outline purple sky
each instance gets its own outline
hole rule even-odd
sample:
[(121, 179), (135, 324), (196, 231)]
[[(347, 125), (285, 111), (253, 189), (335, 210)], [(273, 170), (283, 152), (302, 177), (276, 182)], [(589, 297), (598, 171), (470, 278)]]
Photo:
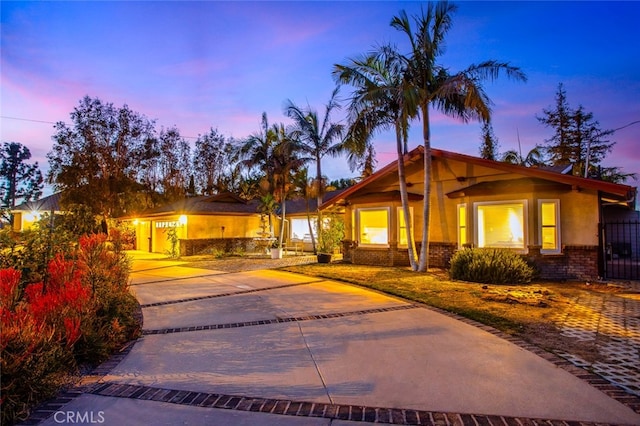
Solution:
[[(1, 140), (15, 141), (27, 146), (45, 171), (47, 167), (46, 153), (51, 149), (52, 122), (69, 120), (69, 114), (84, 95), (130, 108), (156, 120), (157, 128), (176, 125), (185, 137), (196, 137), (215, 127), (224, 135), (242, 138), (258, 130), (262, 111), (266, 111), (271, 122), (288, 122), (281, 112), (286, 98), (302, 106), (309, 104), (321, 112), (333, 89), (332, 66), (369, 50), (375, 45), (388, 42), (407, 48), (403, 36), (388, 25), (393, 15), (404, 9), (410, 14), (418, 11), (423, 3), (411, 2), (57, 2), (1, 2)], [(486, 2), (464, 1), (458, 4), (442, 61), (453, 73), (481, 60), (496, 59), (522, 68), (530, 80), (524, 84), (502, 79), (484, 86), (493, 101), (493, 127), (502, 151), (518, 148), (518, 133), (524, 154), (552, 134), (535, 119), (553, 104), (558, 84), (563, 82), (570, 105), (593, 113), (603, 129), (615, 129), (640, 119), (640, 2)], [(480, 124), (465, 124), (433, 113), (432, 118), (432, 142), (435, 147), (478, 156)], [(623, 171), (640, 173), (640, 122), (615, 133), (611, 139), (618, 142), (604, 164), (623, 167)], [(393, 134), (380, 134), (375, 141), (380, 168), (393, 159), (395, 150)], [(344, 160), (324, 160), (323, 169), (331, 179), (352, 175)], [(413, 124), (410, 144), (412, 148), (421, 143), (420, 123)]]

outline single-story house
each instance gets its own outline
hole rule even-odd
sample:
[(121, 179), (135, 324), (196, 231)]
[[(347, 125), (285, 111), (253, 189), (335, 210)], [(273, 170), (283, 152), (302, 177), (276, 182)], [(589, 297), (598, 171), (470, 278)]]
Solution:
[[(524, 255), (538, 266), (542, 278), (565, 279), (599, 277), (604, 247), (598, 232), (609, 205), (634, 210), (637, 191), (635, 187), (579, 177), (557, 171), (498, 162), (438, 149), (432, 149), (432, 176), (430, 202), (430, 266), (446, 267), (454, 252), (464, 247), (508, 248)], [(407, 240), (401, 205), (396, 160), (322, 205), (320, 209), (344, 208), (346, 239), (343, 246), (343, 258), (355, 264), (394, 265), (408, 265)], [(414, 236), (419, 250), (422, 231), (424, 176), (423, 170), (424, 148), (419, 146), (404, 157)]]
[(13, 216), (13, 231), (20, 232), (28, 229), (41, 218), (43, 214), (61, 214), (60, 201), (61, 194), (58, 192), (40, 199), (23, 203), (11, 209), (10, 212)]
[[(175, 229), (179, 243), (179, 251), (181, 255), (193, 255), (208, 249), (215, 249), (227, 252), (239, 251), (248, 252), (260, 251), (270, 245), (279, 234), (279, 217), (273, 216), (273, 233), (267, 216), (260, 214), (259, 200), (245, 200), (231, 193), (223, 193), (219, 195), (190, 197), (144, 212), (135, 217), (120, 218), (133, 226), (136, 234), (136, 249), (150, 252), (165, 253), (172, 247), (167, 235), (170, 229)], [(293, 250), (311, 251), (307, 213), (307, 207), (315, 221), (316, 199), (310, 199), (308, 207), (305, 199), (287, 200), (285, 215), (285, 246)], [(338, 191), (325, 194), (325, 199), (330, 199)]]

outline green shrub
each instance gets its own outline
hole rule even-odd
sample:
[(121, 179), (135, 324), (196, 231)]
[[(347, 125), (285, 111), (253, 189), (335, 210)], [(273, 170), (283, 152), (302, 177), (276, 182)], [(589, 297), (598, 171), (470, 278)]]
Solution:
[(516, 284), (529, 283), (533, 278), (535, 274), (534, 268), (527, 263), (521, 256), (509, 250), (503, 249), (465, 248), (455, 253), (451, 260), (450, 275), (452, 279), (482, 283), (499, 284)]

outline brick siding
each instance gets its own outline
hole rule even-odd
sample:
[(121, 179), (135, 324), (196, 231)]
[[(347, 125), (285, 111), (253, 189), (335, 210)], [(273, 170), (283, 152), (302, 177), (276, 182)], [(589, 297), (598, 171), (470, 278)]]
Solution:
[[(598, 246), (564, 246), (561, 254), (554, 255), (540, 254), (540, 246), (530, 246), (525, 258), (537, 267), (540, 279), (567, 280), (590, 280), (598, 278)], [(355, 264), (386, 266), (409, 266), (408, 253), (407, 248), (399, 248), (393, 245), (384, 248), (366, 247), (360, 247), (353, 241), (345, 240), (342, 247), (345, 261)], [(450, 259), (457, 250), (456, 243), (430, 242), (429, 266), (439, 268), (449, 268)], [(417, 251), (419, 252), (421, 246), (417, 243)]]

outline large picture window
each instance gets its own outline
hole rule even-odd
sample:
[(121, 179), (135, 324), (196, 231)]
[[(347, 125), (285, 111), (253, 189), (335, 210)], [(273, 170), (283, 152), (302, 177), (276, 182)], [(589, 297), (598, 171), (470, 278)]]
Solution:
[(388, 245), (389, 241), (389, 208), (372, 208), (368, 209), (358, 209), (358, 236), (359, 244), (364, 245)]
[(561, 252), (560, 241), (559, 200), (555, 199), (556, 200), (538, 200), (539, 236), (541, 247), (541, 253), (552, 254), (556, 254)]
[(527, 245), (527, 235), (526, 231), (527, 215), (527, 203), (525, 199), (519, 201), (474, 203), (474, 214), (476, 233), (476, 244), (478, 247), (497, 248), (507, 248), (525, 250)]

